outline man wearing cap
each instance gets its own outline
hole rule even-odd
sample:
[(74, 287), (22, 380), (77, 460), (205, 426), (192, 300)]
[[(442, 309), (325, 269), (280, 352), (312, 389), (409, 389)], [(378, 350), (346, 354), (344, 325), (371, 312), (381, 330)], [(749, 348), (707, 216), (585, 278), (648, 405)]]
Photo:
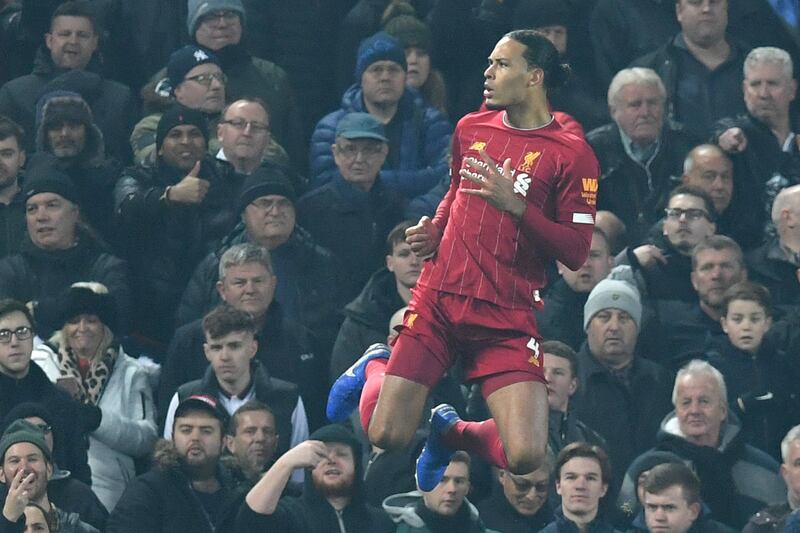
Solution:
[(116, 214), (127, 255), (131, 263), (136, 290), (137, 330), (149, 337), (165, 343), (171, 335), (174, 311), (191, 272), (213, 244), (236, 225), (234, 204), (242, 179), (234, 173), (229, 173), (207, 154), (208, 128), (205, 115), (200, 111), (177, 105), (163, 114), (159, 121), (156, 138), (157, 159), (155, 167), (130, 167), (116, 184), (115, 195)]
[(58, 166), (69, 176), (76, 188), (85, 221), (110, 243), (113, 239), (113, 188), (121, 170), (118, 161), (106, 157), (103, 134), (95, 123), (91, 109), (79, 94), (65, 91), (56, 91), (42, 96), (37, 104), (36, 153), (30, 158), (29, 165), (36, 165), (38, 157), (55, 157), (58, 161)]
[[(217, 295), (232, 311), (249, 313), (255, 322), (256, 353), (254, 358), (268, 375), (297, 385), (312, 427), (323, 424), (322, 408), (326, 387), (324, 361), (315, 354), (311, 333), (286, 313), (282, 305), (274, 299), (278, 280), (275, 275), (269, 252), (263, 247), (249, 243), (239, 243), (227, 249), (219, 260), (219, 278), (216, 284)], [(178, 328), (169, 345), (167, 356), (162, 368), (159, 386), (159, 402), (165, 412), (176, 391), (185, 383), (201, 379), (207, 371), (208, 361), (205, 354), (206, 336), (202, 318)], [(300, 441), (284, 426), (281, 430), (283, 451), (287, 448), (290, 441), (294, 444)], [(281, 421), (288, 420), (295, 406), (293, 403), (290, 410)]]
[[(52, 157), (37, 157), (36, 165), (29, 165), (23, 190), (28, 238), (24, 240), (19, 253), (0, 260), (0, 297), (36, 304), (41, 301), (53, 298), (77, 281), (95, 281), (104, 284), (114, 298), (123, 331), (127, 327), (130, 314), (130, 294), (126, 263), (108, 252), (106, 246), (80, 223), (80, 198), (76, 187)], [(49, 334), (52, 324), (40, 324), (42, 334)]]
[(0, 88), (0, 115), (6, 115), (22, 126), (26, 132), (25, 148), (31, 153), (35, 144), (36, 103), (40, 96), (57, 89), (72, 90), (80, 93), (92, 109), (96, 122), (104, 137), (108, 154), (125, 163), (130, 160), (130, 149), (127, 142), (127, 135), (134, 122), (138, 107), (128, 86), (103, 78), (100, 63), (95, 55), (102, 30), (98, 25), (94, 3), (84, 0), (63, 2), (54, 12), (44, 42), (37, 52), (32, 73), (10, 81)]
[(26, 152), (23, 147), (23, 140), (24, 132), (14, 121), (0, 115), (0, 258), (18, 252), (25, 233), (25, 221), (23, 196), (21, 192), (21, 178), (23, 173), (22, 168), (26, 161)]
[(587, 332), (587, 340), (578, 353), (578, 380), (581, 386), (570, 402), (574, 415), (600, 434), (607, 442), (606, 448), (614, 466), (623, 472), (637, 455), (654, 444), (659, 419), (669, 411), (671, 377), (663, 367), (644, 358), (635, 352), (642, 316), (642, 308), (638, 291), (625, 281), (606, 279), (597, 284), (590, 294), (584, 307), (584, 326)]
[(24, 512), (26, 504), (34, 503), (52, 514), (62, 530), (80, 533), (98, 533), (97, 529), (81, 521), (77, 513), (68, 513), (57, 508), (48, 498), (48, 482), (53, 474), (53, 466), (50, 451), (45, 442), (43, 433), (41, 429), (23, 420), (17, 420), (10, 425), (0, 438), (0, 456), (2, 463), (0, 470), (0, 482), (4, 483), (8, 488), (0, 518), (0, 531), (7, 533), (22, 531), (25, 525)]
[(195, 394), (207, 394), (217, 398), (230, 417), (240, 406), (250, 400), (257, 400), (268, 405), (274, 410), (279, 434), (278, 452), (282, 453), (308, 438), (308, 424), (304, 405), (295, 383), (273, 377), (267, 367), (255, 358), (259, 342), (256, 338), (256, 324), (249, 312), (235, 309), (223, 304), (205, 316), (202, 323), (204, 335), (203, 351), (209, 364), (201, 378), (182, 384), (174, 394), (166, 410), (164, 429), (165, 438), (172, 437), (174, 414), (182, 399)]
[(337, 170), (331, 181), (305, 195), (298, 201), (297, 214), (300, 225), (309, 231), (319, 244), (331, 250), (348, 268), (348, 299), (356, 296), (370, 276), (384, 263), (386, 237), (394, 226), (402, 220), (402, 206), (397, 196), (386, 189), (379, 175), (388, 153), (388, 144), (383, 125), (369, 113), (354, 112), (344, 116), (337, 126), (336, 141), (331, 147)]
[(405, 86), (407, 64), (404, 51), (398, 41), (385, 32), (379, 32), (364, 41), (359, 47), (356, 65), (356, 82), (344, 93), (341, 108), (320, 119), (312, 136), (310, 152), (310, 173), (312, 186), (320, 186), (332, 180), (337, 173), (337, 166), (330, 148), (336, 141), (337, 125), (349, 112), (368, 112), (384, 125), (389, 150), (379, 175), (385, 186), (409, 200), (425, 193), (439, 182), (440, 178), (448, 173), (447, 156), (452, 127), (444, 116), (422, 100), (416, 91)]
[(220, 256), (234, 244), (250, 243), (262, 246), (270, 252), (274, 274), (277, 278), (275, 301), (280, 303), (286, 316), (314, 332), (319, 344), (314, 353), (327, 354), (333, 344), (340, 322), (338, 312), (344, 302), (341, 292), (342, 277), (340, 264), (330, 251), (318, 245), (307, 231), (296, 223), (296, 192), (286, 174), (277, 166), (263, 166), (245, 179), (239, 199), (238, 208), (243, 224), (238, 226), (224, 239), (221, 247), (206, 257), (196, 269), (182, 298), (177, 314), (177, 324), (182, 325), (197, 319), (221, 300), (216, 287), (219, 277)]
[(213, 156), (219, 149), (219, 144), (216, 139), (216, 125), (226, 101), (226, 77), (223, 73), (218, 57), (214, 53), (194, 45), (187, 45), (173, 52), (170, 56), (166, 71), (166, 77), (150, 84), (152, 90), (144, 89), (145, 109), (151, 112), (137, 123), (129, 137), (135, 164), (153, 166), (157, 160), (156, 139), (159, 121), (164, 112), (176, 102), (188, 108), (202, 112), (209, 123), (210, 136), (207, 149)]
[(106, 531), (110, 533), (131, 532), (179, 532), (184, 531), (201, 532), (232, 531), (235, 517), (244, 495), (244, 490), (236, 484), (227, 468), (220, 462), (228, 416), (218, 399), (209, 395), (193, 395), (184, 399), (176, 408), (171, 441), (157, 442), (153, 468), (131, 482), (109, 518)]
[[(351, 431), (340, 425), (327, 425), (315, 431), (309, 439), (280, 457), (248, 494), (236, 522), (237, 531), (268, 531), (273, 530), (306, 532), (339, 530), (378, 533), (395, 531), (395, 526), (384, 511), (370, 507), (365, 500), (361, 460), (362, 452), (360, 444)], [(305, 476), (303, 496), (280, 498), (292, 472), (298, 468), (307, 469), (310, 474)]]

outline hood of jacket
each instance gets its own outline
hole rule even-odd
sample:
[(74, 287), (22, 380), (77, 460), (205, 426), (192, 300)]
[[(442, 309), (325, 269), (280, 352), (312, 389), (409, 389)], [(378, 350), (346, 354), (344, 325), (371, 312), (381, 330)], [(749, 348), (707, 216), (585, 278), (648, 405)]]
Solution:
[[(666, 415), (662, 422), (657, 436), (658, 448), (661, 448), (662, 443), (671, 443), (681, 449), (694, 450), (699, 452), (708, 447), (694, 444), (688, 441), (680, 429), (678, 419), (674, 410)], [(719, 445), (714, 449), (723, 455), (736, 454), (744, 444), (741, 423), (736, 415), (729, 409), (727, 420), (722, 425)]]
[(397, 291), (395, 278), (394, 274), (384, 267), (373, 274), (365, 285), (360, 294), (345, 307), (344, 311), (346, 316), (357, 322), (375, 329), (383, 329), (390, 319), (392, 314), (405, 305)]
[[(402, 521), (412, 527), (420, 528), (425, 526), (425, 522), (419, 515), (417, 511), (417, 506), (422, 500), (422, 493), (417, 490), (393, 495), (386, 497), (382, 504), (383, 508), (394, 522), (400, 524)], [(477, 509), (469, 500), (465, 498), (463, 504), (468, 509), (470, 521), (475, 522), (479, 520), (479, 514)]]
[[(99, 166), (105, 160), (105, 147), (103, 135), (101, 131), (94, 121), (89, 124), (85, 124), (86, 128), (86, 132), (85, 145), (83, 150), (76, 159), (78, 164), (85, 167), (92, 167)], [(48, 122), (49, 115), (53, 112), (49, 101), (44, 104), (40, 115), (36, 117), (36, 138), (35, 143), (37, 152), (42, 153), (47, 152), (48, 141), (46, 132), (42, 125)], [(87, 103), (83, 100), (82, 104), (85, 108), (86, 113), (91, 116), (91, 111)]]

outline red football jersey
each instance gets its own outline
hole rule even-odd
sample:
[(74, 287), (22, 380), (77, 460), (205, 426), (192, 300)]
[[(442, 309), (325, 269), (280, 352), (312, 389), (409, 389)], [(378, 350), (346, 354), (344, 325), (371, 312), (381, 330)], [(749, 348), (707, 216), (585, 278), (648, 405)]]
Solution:
[[(598, 162), (585, 140), (565, 130), (554, 120), (545, 126), (529, 130), (516, 129), (505, 123), (505, 111), (483, 111), (470, 114), (460, 120), (453, 137), (450, 189), (438, 207), (433, 222), (444, 233), (436, 255), (426, 264), (417, 284), (438, 290), (482, 299), (507, 308), (529, 308), (540, 303), (539, 290), (545, 284), (545, 265), (553, 258), (576, 270), (585, 261), (591, 241), (595, 215), (599, 170)], [(479, 149), (484, 149), (500, 168), (507, 157), (511, 159), (515, 192), (525, 199), (527, 207), (521, 221), (494, 207), (482, 198), (463, 193), (464, 189), (479, 188), (476, 184), (459, 176), (467, 158), (480, 160)]]

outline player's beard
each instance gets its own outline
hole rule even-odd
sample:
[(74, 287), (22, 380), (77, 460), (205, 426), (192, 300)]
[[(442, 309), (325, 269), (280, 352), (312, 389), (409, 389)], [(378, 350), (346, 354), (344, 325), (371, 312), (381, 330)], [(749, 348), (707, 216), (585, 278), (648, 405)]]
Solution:
[(488, 110), (501, 110), (506, 108), (508, 106), (501, 104), (491, 104), (487, 101), (484, 101), (485, 105)]

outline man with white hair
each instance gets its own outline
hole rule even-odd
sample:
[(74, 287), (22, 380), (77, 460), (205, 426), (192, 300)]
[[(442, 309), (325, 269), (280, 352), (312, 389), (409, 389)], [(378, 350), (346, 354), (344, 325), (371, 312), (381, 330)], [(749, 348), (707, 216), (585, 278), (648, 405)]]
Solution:
[[(785, 496), (785, 487), (778, 473), (778, 464), (765, 453), (743, 442), (744, 437), (739, 420), (728, 408), (726, 385), (720, 372), (704, 360), (692, 360), (678, 371), (671, 399), (676, 409), (665, 417), (659, 430), (655, 449), (647, 452), (640, 457), (659, 451), (669, 451), (682, 458), (695, 472), (701, 481), (701, 498), (710, 509), (715, 519), (739, 530), (753, 513), (766, 505), (782, 501)], [(634, 475), (628, 470), (626, 481)], [(625, 481), (622, 486), (636, 486)]]
[(661, 216), (669, 192), (675, 185), (672, 178), (681, 175), (683, 161), (689, 151), (696, 143), (684, 132), (664, 121), (666, 90), (657, 73), (650, 69), (636, 67), (621, 70), (613, 79), (608, 90), (608, 103), (613, 122), (589, 132), (586, 137), (602, 165), (597, 209), (610, 211), (617, 215), (627, 227), (629, 244), (638, 244), (649, 229)]
[(788, 431), (781, 444), (781, 453), (783, 462), (779, 469), (787, 488), (787, 494), (785, 502), (767, 507), (752, 516), (744, 528), (742, 533), (763, 533), (783, 530), (785, 521), (792, 512), (800, 508), (800, 425), (796, 425)]
[(787, 186), (800, 182), (800, 153), (790, 108), (796, 96), (797, 84), (793, 77), (793, 65), (791, 57), (785, 50), (772, 47), (760, 47), (752, 50), (745, 59), (743, 88), (744, 100), (747, 110), (745, 114), (721, 120), (715, 129), (715, 140), (722, 149), (733, 156), (735, 175), (739, 176), (742, 183), (751, 185), (745, 192), (745, 198), (763, 198), (767, 215), (770, 211), (771, 203), (778, 191)]
[(750, 280), (764, 284), (768, 288), (775, 304), (780, 308), (795, 307), (800, 303), (800, 285), (797, 272), (800, 266), (800, 218), (800, 185), (794, 185), (780, 191), (774, 200), (771, 211), (771, 218), (777, 235), (771, 237), (762, 245), (745, 256)]

